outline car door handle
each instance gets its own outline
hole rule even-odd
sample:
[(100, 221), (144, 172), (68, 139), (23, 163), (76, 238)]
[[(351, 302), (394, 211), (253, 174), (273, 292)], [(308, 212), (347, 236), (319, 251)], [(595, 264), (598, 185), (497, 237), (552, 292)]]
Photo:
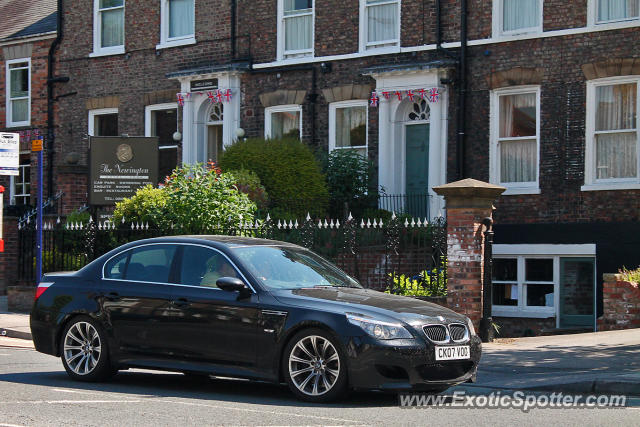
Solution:
[(185, 307), (191, 304), (190, 303), (186, 298), (178, 298), (180, 299), (170, 301), (170, 304), (175, 307)]
[(104, 296), (106, 300), (111, 301), (118, 301), (121, 299), (118, 293), (116, 292), (110, 292)]

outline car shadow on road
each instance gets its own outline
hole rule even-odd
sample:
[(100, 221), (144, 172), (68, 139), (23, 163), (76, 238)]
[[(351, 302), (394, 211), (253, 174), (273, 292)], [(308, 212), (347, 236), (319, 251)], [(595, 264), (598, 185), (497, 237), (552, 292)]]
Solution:
[(71, 380), (64, 371), (37, 372), (0, 374), (0, 381), (11, 383), (43, 386), (67, 390), (71, 393), (82, 393), (89, 395), (96, 393), (114, 393), (125, 394), (137, 399), (152, 398), (181, 398), (202, 400), (204, 404), (208, 401), (257, 404), (259, 405), (351, 408), (397, 406), (398, 398), (396, 394), (376, 392), (351, 392), (339, 402), (324, 404), (307, 403), (296, 399), (285, 385), (223, 378), (192, 378), (181, 374), (136, 370), (134, 371), (122, 371), (108, 382), (96, 383), (84, 383)]

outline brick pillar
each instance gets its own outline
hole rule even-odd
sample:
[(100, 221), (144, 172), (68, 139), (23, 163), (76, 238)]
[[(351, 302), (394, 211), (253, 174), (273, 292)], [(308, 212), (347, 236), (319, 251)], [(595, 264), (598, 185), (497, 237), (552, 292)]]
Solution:
[(466, 179), (433, 188), (434, 192), (445, 197), (447, 217), (447, 264), (448, 290), (447, 303), (450, 308), (471, 318), (474, 324), (478, 329), (482, 313), (482, 295), (484, 256), (483, 219), (492, 217), (493, 209), (493, 202), (504, 192), (505, 188), (472, 179)]

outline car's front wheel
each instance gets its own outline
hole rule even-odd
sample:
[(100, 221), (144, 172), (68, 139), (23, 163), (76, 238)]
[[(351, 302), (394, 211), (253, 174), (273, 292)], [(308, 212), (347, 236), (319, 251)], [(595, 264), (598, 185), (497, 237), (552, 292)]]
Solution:
[(347, 373), (346, 360), (336, 339), (327, 332), (321, 329), (309, 329), (300, 332), (293, 337), (288, 344), (283, 355), (283, 369), (288, 386), (298, 398), (313, 402), (326, 402), (334, 400), (343, 395), (347, 388)]
[(71, 378), (81, 381), (101, 381), (113, 375), (116, 371), (111, 367), (108, 355), (106, 337), (99, 324), (88, 316), (79, 316), (71, 321), (66, 327), (62, 335), (62, 341), (60, 345), (62, 362), (66, 371)]

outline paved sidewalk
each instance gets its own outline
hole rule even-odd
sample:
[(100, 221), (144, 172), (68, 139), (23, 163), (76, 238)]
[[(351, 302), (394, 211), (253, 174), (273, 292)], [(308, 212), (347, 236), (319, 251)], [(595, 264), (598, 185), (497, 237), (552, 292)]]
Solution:
[(16, 313), (0, 312), (0, 336), (28, 340), (32, 340), (29, 322), (29, 315)]
[[(480, 364), (477, 383), (463, 385), (467, 387), (523, 390), (544, 390), (580, 393), (616, 393), (640, 396), (640, 328), (631, 330), (509, 339), (502, 339), (493, 343), (483, 344), (483, 356)], [(0, 313), (0, 336), (31, 340), (28, 314)]]

